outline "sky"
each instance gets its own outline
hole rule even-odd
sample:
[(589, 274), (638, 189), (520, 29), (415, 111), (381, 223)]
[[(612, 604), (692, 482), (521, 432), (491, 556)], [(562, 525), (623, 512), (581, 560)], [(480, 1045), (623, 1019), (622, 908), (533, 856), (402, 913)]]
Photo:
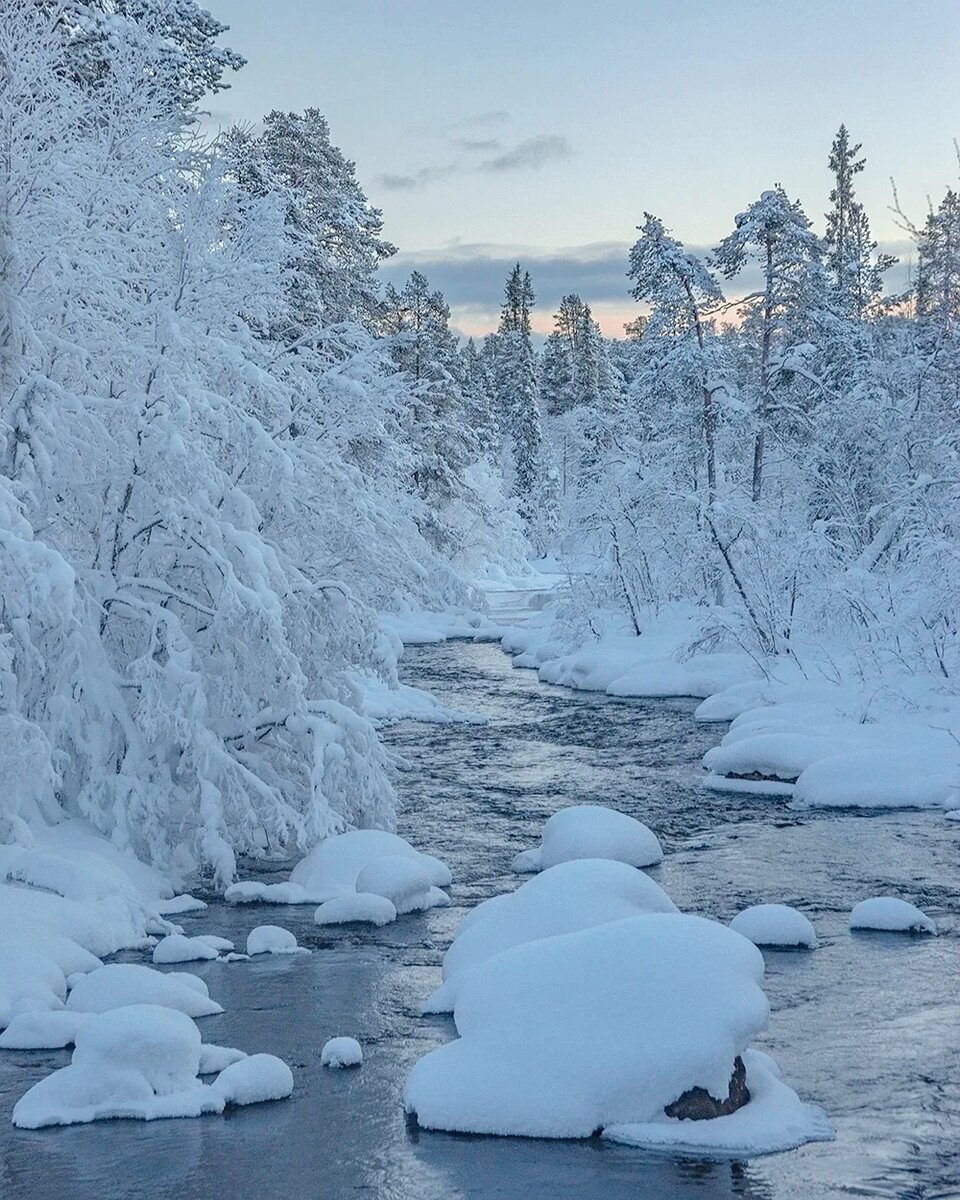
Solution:
[(446, 293), (457, 329), (476, 335), (495, 327), (505, 274), (517, 259), (530, 270), (538, 300), (535, 327), (545, 333), (562, 294), (577, 291), (591, 304), (606, 334), (616, 335), (639, 309), (630, 298), (625, 256), (646, 210), (655, 213), (691, 248), (706, 250), (732, 229), (735, 215), (776, 182), (783, 185), (821, 231), (831, 182), (826, 159), (837, 127), (844, 121), (868, 160), (857, 186), (880, 243), (904, 259), (892, 281), (906, 280), (911, 246), (891, 211), (893, 176), (904, 211), (917, 221), (960, 175), (954, 141), (960, 134), (960, 0), (630, 0), (595, 0), (590, 4), (548, 0), (204, 0), (218, 18), (232, 27), (222, 40), (247, 57), (248, 63), (209, 104), (209, 126), (254, 122), (269, 110), (317, 107), (328, 117), (333, 139), (355, 163), (360, 183), (385, 216), (385, 234), (400, 250), (384, 271), (395, 282), (417, 267)]

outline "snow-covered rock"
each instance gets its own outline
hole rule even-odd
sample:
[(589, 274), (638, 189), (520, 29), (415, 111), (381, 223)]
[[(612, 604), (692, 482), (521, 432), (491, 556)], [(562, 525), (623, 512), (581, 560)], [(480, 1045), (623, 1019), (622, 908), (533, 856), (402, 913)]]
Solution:
[(610, 859), (641, 868), (662, 862), (663, 854), (658, 838), (646, 825), (622, 812), (600, 805), (576, 805), (557, 811), (544, 823), (540, 847), (522, 852), (513, 861), (513, 870), (522, 873), (543, 869), (565, 862), (580, 859)]
[(956, 809), (960, 804), (957, 788), (960, 754), (954, 746), (938, 753), (936, 748), (924, 749), (912, 745), (893, 748), (877, 746), (830, 755), (813, 763), (803, 771), (797, 781), (794, 798), (798, 805), (807, 807), (924, 808)]
[(353, 1067), (361, 1065), (363, 1057), (361, 1045), (355, 1038), (340, 1036), (328, 1040), (324, 1045), (321, 1052), (321, 1065), (331, 1068), (340, 1068)]
[(175, 1009), (193, 1018), (224, 1012), (223, 1007), (210, 999), (206, 984), (195, 975), (175, 972), (165, 973), (138, 964), (112, 963), (101, 967), (80, 979), (67, 996), (66, 1006), (69, 1011), (99, 1013), (129, 1005), (147, 1004)]
[(327, 925), (357, 923), (369, 923), (379, 927), (397, 920), (397, 911), (392, 902), (384, 897), (368, 893), (353, 892), (325, 902), (316, 909), (314, 919), (317, 925)]
[(316, 903), (306, 890), (298, 885), (287, 882), (267, 884), (257, 881), (241, 881), (228, 886), (224, 893), (224, 898), (228, 903), (237, 904), (251, 903), (298, 904)]
[(291, 1070), (284, 1061), (273, 1055), (260, 1053), (246, 1056), (223, 1069), (210, 1087), (210, 1091), (224, 1104), (245, 1105), (283, 1099), (291, 1095), (294, 1083)]
[(935, 921), (913, 904), (894, 897), (874, 897), (859, 902), (851, 912), (849, 926), (851, 930), (870, 930), (900, 932), (913, 932), (937, 934), (937, 927)]
[(247, 1056), (244, 1052), (236, 1048), (220, 1046), (212, 1043), (202, 1043), (200, 1051), (198, 1074), (202, 1075), (215, 1074)]
[(393, 904), (398, 914), (422, 910), (450, 903), (444, 892), (432, 884), (433, 872), (421, 860), (395, 855), (386, 855), (367, 863), (357, 875), (355, 891), (359, 894), (371, 894), (383, 897)]
[[(587, 1137), (599, 1129), (657, 1126), (678, 1143), (698, 1144), (709, 1122), (671, 1119), (664, 1110), (695, 1086), (718, 1098), (727, 1098), (736, 1059), (767, 1024), (768, 1006), (760, 985), (764, 964), (759, 950), (734, 930), (701, 918), (671, 913), (652, 913), (516, 946), (492, 958), (462, 981), (454, 1013), (459, 1038), (421, 1058), (411, 1073), (405, 1091), (405, 1107), (425, 1127), (464, 1132), (551, 1137)], [(760, 1087), (743, 1109), (756, 1121), (755, 1142), (783, 1147), (828, 1134), (828, 1123), (820, 1110)]]
[[(380, 830), (362, 829), (331, 836), (318, 843), (293, 869), (289, 881), (273, 884), (245, 881), (230, 885), (223, 894), (230, 903), (318, 904), (366, 890), (357, 886), (358, 875), (378, 860), (401, 858), (416, 864), (425, 874), (430, 888), (439, 889), (449, 885), (452, 878), (448, 867), (434, 856), (420, 852), (399, 836)], [(447, 901), (434, 893), (430, 897), (431, 903), (413, 907), (427, 907)]]
[(152, 957), (155, 964), (173, 964), (194, 961), (213, 960), (219, 958), (218, 950), (210, 945), (205, 938), (197, 937), (188, 937), (181, 934), (170, 934), (161, 939), (154, 948)]
[[(194, 1116), (207, 1112), (221, 1112), (227, 1103), (243, 1104), (290, 1095), (293, 1080), (287, 1065), (269, 1055), (243, 1056), (224, 1068), (210, 1087), (198, 1080), (204, 1054), (199, 1031), (189, 1016), (170, 1008), (147, 1004), (133, 1004), (95, 1015), (77, 1029), (76, 1044), (70, 1065), (55, 1071), (34, 1085), (15, 1105), (12, 1121), (20, 1128), (66, 1125), (116, 1117), (147, 1119)], [(238, 1053), (211, 1046), (223, 1059)]]
[(61, 1048), (74, 1043), (78, 1029), (94, 1014), (57, 1010), (48, 1011), (25, 1012), (14, 1016), (0, 1036), (0, 1049), (50, 1049)]
[(831, 1123), (821, 1108), (804, 1102), (783, 1081), (776, 1063), (760, 1050), (746, 1050), (743, 1054), (750, 1101), (735, 1112), (708, 1120), (626, 1123), (607, 1126), (603, 1132), (604, 1139), (648, 1149), (660, 1149), (713, 1158), (742, 1158), (785, 1151), (809, 1141), (832, 1140), (834, 1133)]
[(515, 945), (564, 934), (648, 912), (676, 912), (677, 908), (663, 890), (643, 872), (625, 863), (608, 860), (583, 859), (557, 864), (524, 883), (514, 892), (486, 900), (467, 914), (443, 960), (443, 984), (425, 1001), (424, 1012), (452, 1012), (462, 977), (494, 956)]
[(773, 903), (751, 906), (739, 913), (730, 923), (730, 927), (758, 946), (816, 948), (817, 940), (814, 927), (806, 916), (795, 908), (781, 904)]
[(246, 951), (248, 956), (254, 956), (262, 954), (290, 954), (305, 953), (309, 952), (298, 946), (297, 939), (290, 931), (275, 925), (262, 925), (253, 929), (248, 936), (246, 944)]
[(399, 836), (379, 830), (354, 830), (325, 839), (306, 855), (291, 873), (290, 881), (303, 887), (316, 904), (351, 891), (364, 890), (357, 887), (358, 877), (363, 869), (378, 859), (389, 857), (407, 858), (420, 864), (426, 871), (431, 885), (441, 888), (449, 885), (453, 879), (447, 866), (434, 856), (420, 852)]

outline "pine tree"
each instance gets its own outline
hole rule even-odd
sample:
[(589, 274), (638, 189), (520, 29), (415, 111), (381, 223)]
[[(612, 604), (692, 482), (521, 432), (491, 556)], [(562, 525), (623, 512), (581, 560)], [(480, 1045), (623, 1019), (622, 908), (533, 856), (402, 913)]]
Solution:
[(826, 215), (825, 260), (839, 312), (859, 318), (880, 296), (883, 286), (883, 273), (897, 262), (891, 255), (877, 255), (877, 244), (871, 237), (869, 220), (863, 207), (855, 196), (854, 179), (865, 168), (866, 159), (857, 157), (862, 147), (860, 143), (851, 146), (848, 131), (842, 123), (832, 145), (828, 164), (834, 175), (834, 185), (830, 193), (831, 208)]
[(497, 397), (503, 427), (511, 442), (514, 473), (513, 487), (521, 515), (529, 526), (533, 524), (538, 504), (538, 489), (541, 477), (542, 432), (541, 428), (538, 365), (531, 338), (531, 312), (535, 299), (529, 274), (522, 271), (518, 262), (506, 282), (499, 330), (494, 346)]
[(824, 250), (797, 202), (790, 202), (781, 186), (765, 192), (743, 213), (737, 215), (735, 230), (718, 245), (712, 260), (727, 279), (735, 277), (750, 260), (762, 270), (762, 289), (744, 302), (743, 311), (746, 327), (755, 333), (759, 342), (759, 367), (756, 385), (754, 449), (751, 492), (754, 503), (762, 496), (766, 433), (774, 410), (773, 383), (773, 353), (776, 339), (788, 331), (802, 336), (804, 320), (825, 303), (823, 274), (820, 265)]
[(302, 114), (273, 111), (264, 118), (262, 131), (256, 135), (240, 130), (231, 131), (230, 148), (239, 182), (253, 196), (271, 194), (283, 197), (289, 246), (287, 269), (288, 313), (281, 327), (272, 330), (272, 336), (289, 344), (312, 334), (319, 324), (355, 321), (371, 328), (376, 322), (379, 299), (378, 266), (396, 251), (382, 236), (382, 213), (370, 204), (355, 176), (355, 165), (331, 142), (328, 122), (318, 110), (310, 108)]
[(631, 249), (628, 274), (634, 285), (631, 294), (637, 301), (650, 303), (652, 312), (641, 328), (641, 337), (652, 343), (665, 338), (674, 339), (685, 361), (681, 364), (673, 353), (669, 356), (671, 370), (689, 370), (700, 393), (708, 504), (712, 504), (717, 486), (715, 392), (717, 388), (711, 377), (707, 355), (705, 312), (722, 301), (720, 288), (707, 267), (672, 236), (658, 218), (646, 212), (644, 225), (639, 228), (641, 236)]

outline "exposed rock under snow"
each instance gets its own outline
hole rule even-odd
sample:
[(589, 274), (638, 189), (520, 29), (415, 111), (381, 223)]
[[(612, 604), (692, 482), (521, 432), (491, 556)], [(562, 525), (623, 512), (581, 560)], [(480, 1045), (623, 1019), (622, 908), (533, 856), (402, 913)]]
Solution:
[(721, 1136), (719, 1120), (730, 1121), (728, 1142), (752, 1133), (754, 1152), (830, 1135), (829, 1123), (821, 1110), (801, 1103), (789, 1089), (765, 1089), (759, 1077), (756, 1097), (733, 1114), (715, 1121), (679, 1121), (664, 1111), (691, 1089), (699, 1086), (718, 1099), (728, 1095), (736, 1057), (744, 1055), (750, 1088), (759, 1060), (745, 1057), (751, 1039), (765, 1028), (769, 1009), (760, 986), (764, 960), (755, 946), (729, 928), (700, 918), (671, 913), (651, 913), (513, 947), (491, 958), (462, 981), (454, 1016), (460, 1037), (423, 1057), (412, 1070), (405, 1092), (405, 1107), (424, 1127), (466, 1132), (547, 1137), (587, 1137), (599, 1130), (645, 1140), (652, 1130), (672, 1145), (696, 1145)]

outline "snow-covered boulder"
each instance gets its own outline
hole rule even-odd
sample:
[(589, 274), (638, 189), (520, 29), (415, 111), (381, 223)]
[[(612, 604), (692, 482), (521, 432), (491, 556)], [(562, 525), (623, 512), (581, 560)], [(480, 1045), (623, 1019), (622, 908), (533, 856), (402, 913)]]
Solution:
[(316, 908), (314, 919), (317, 925), (327, 925), (357, 923), (368, 923), (377, 926), (382, 926), (397, 920), (397, 911), (392, 902), (384, 897), (370, 893), (360, 893), (354, 892), (327, 901)]
[(361, 1045), (355, 1038), (340, 1036), (328, 1040), (323, 1047), (321, 1053), (321, 1064), (326, 1067), (333, 1068), (355, 1067), (361, 1065), (363, 1057)]
[(641, 868), (662, 862), (663, 852), (656, 835), (643, 823), (619, 811), (598, 805), (576, 805), (557, 811), (544, 824), (540, 847), (520, 854), (513, 861), (513, 870), (523, 873), (544, 869), (565, 862), (580, 859), (610, 859)]
[(859, 902), (851, 912), (849, 926), (851, 930), (869, 930), (937, 934), (937, 927), (934, 920), (913, 904), (894, 897), (874, 897)]
[(0, 1049), (49, 1049), (62, 1048), (74, 1043), (78, 1030), (84, 1023), (92, 1018), (92, 1014), (61, 1010), (26, 1012), (14, 1016), (0, 1036)]
[(226, 902), (234, 904), (259, 903), (290, 904), (304, 904), (316, 902), (302, 886), (288, 882), (267, 884), (257, 881), (241, 881), (228, 886), (223, 894)]
[(412, 858), (395, 855), (389, 855), (372, 860), (363, 867), (356, 879), (356, 893), (381, 896), (393, 904), (398, 914), (402, 914), (448, 904), (450, 900), (444, 892), (432, 884), (433, 873), (424, 862)]
[(937, 808), (956, 809), (960, 804), (956, 783), (960, 760), (955, 745), (945, 750), (935, 744), (925, 748), (913, 744), (896, 748), (876, 746), (831, 755), (813, 763), (798, 777), (794, 798), (797, 805), (808, 807)]
[(129, 1005), (149, 1004), (174, 1009), (192, 1018), (224, 1012), (223, 1007), (210, 999), (206, 984), (195, 975), (175, 972), (165, 973), (137, 964), (115, 963), (105, 965), (78, 980), (67, 997), (66, 1006), (69, 1011), (99, 1013)]
[(739, 913), (730, 923), (730, 927), (758, 946), (816, 948), (817, 940), (814, 928), (807, 917), (796, 909), (786, 905), (773, 903), (751, 906)]
[(221, 1104), (246, 1105), (287, 1098), (291, 1095), (293, 1088), (293, 1077), (290, 1068), (284, 1061), (273, 1055), (260, 1053), (246, 1056), (223, 1069), (210, 1087), (210, 1091), (220, 1100)]
[[(251, 881), (237, 882), (226, 889), (223, 897), (231, 903), (320, 904), (362, 891), (380, 894), (373, 889), (360, 888), (357, 883), (359, 874), (379, 860), (400, 858), (415, 864), (424, 873), (429, 888), (438, 889), (448, 886), (452, 878), (448, 867), (434, 856), (420, 852), (399, 836), (380, 830), (363, 829), (331, 836), (318, 843), (293, 869), (289, 881), (273, 884)], [(435, 891), (430, 898), (433, 904), (446, 903)], [(413, 907), (429, 907), (431, 904), (418, 904)]]
[(399, 836), (379, 830), (355, 830), (324, 839), (306, 855), (291, 873), (290, 882), (302, 886), (316, 904), (348, 892), (365, 890), (357, 887), (358, 877), (363, 869), (378, 859), (401, 857), (417, 862), (426, 871), (430, 885), (440, 888), (450, 885), (452, 878), (448, 867), (434, 856), (420, 852)]
[(262, 954), (288, 954), (309, 953), (304, 949), (298, 946), (297, 939), (290, 931), (275, 925), (263, 925), (253, 929), (248, 936), (246, 946), (247, 956), (254, 956)]
[(443, 960), (443, 984), (425, 1001), (424, 1012), (452, 1012), (462, 976), (511, 946), (584, 929), (648, 912), (676, 912), (677, 908), (663, 890), (642, 871), (625, 863), (599, 859), (583, 859), (557, 864), (524, 883), (514, 892), (486, 900), (468, 913)]
[[(462, 981), (454, 1013), (459, 1038), (421, 1058), (411, 1073), (405, 1091), (405, 1107), (424, 1127), (475, 1133), (554, 1137), (587, 1137), (599, 1130), (633, 1131), (642, 1145), (650, 1126), (680, 1144), (697, 1142), (700, 1127), (714, 1122), (673, 1119), (665, 1111), (696, 1087), (722, 1102), (729, 1097), (738, 1059), (767, 1024), (768, 1006), (760, 985), (764, 964), (758, 949), (730, 928), (696, 917), (672, 913), (652, 913), (516, 946), (492, 958)], [(731, 1119), (748, 1113), (755, 1152), (829, 1135), (829, 1124), (820, 1110), (803, 1104), (788, 1090), (769, 1089), (755, 1057), (746, 1056), (746, 1088), (758, 1091)]]
[(197, 937), (188, 937), (181, 934), (170, 934), (161, 939), (154, 948), (152, 957), (155, 964), (173, 964), (194, 961), (213, 960), (219, 958), (218, 950), (210, 945), (205, 938)]
[(78, 1029), (71, 1063), (36, 1083), (15, 1105), (13, 1123), (22, 1128), (72, 1124), (117, 1117), (147, 1119), (198, 1116), (205, 1112), (221, 1112), (227, 1103), (246, 1104), (291, 1094), (293, 1080), (287, 1065), (269, 1055), (244, 1056), (225, 1067), (210, 1087), (199, 1081), (203, 1051), (199, 1031), (189, 1016), (169, 1008), (147, 1004), (132, 1004), (93, 1016)]

